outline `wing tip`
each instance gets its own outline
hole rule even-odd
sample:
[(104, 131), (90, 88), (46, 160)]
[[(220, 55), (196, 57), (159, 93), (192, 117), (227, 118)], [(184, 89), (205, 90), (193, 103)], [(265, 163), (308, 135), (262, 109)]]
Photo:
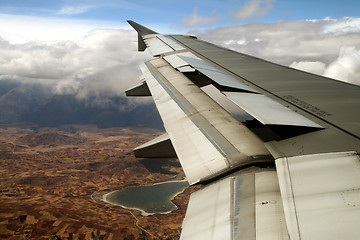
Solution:
[(138, 23), (134, 21), (130, 20), (126, 20), (138, 33), (138, 34), (142, 36), (148, 34), (158, 34), (158, 33)]

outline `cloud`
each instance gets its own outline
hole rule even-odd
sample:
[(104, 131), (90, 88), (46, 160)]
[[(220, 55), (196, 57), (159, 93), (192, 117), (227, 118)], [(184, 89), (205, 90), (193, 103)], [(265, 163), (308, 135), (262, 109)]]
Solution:
[(291, 67), (305, 71), (306, 71), (331, 78), (340, 80), (354, 84), (360, 85), (360, 50), (358, 50), (354, 47), (349, 47), (345, 46), (340, 49), (338, 57), (332, 62), (327, 66), (323, 63), (318, 61), (316, 62), (309, 62), (305, 61), (299, 62), (294, 62), (289, 66)]
[(349, 47), (345, 46), (340, 49), (339, 55), (337, 59), (329, 65), (327, 69), (325, 70), (324, 75), (328, 77), (337, 79), (341, 79), (347, 82), (355, 84), (360, 85), (360, 47), (359, 50), (354, 47)]
[(46, 41), (51, 41), (55, 42), (64, 40), (79, 41), (85, 37), (91, 30), (98, 28), (118, 29), (119, 28), (131, 30), (129, 26), (123, 22), (119, 23), (96, 21), (97, 22), (91, 21), (69, 19), (53, 18), (48, 18), (20, 15), (14, 15), (0, 14), (0, 18), (3, 24), (0, 24), (0, 36), (4, 39), (12, 43), (24, 43), (35, 40)]
[(197, 31), (198, 37), (207, 41), (241, 52), (258, 57), (287, 66), (290, 66), (313, 72), (314, 73), (333, 77), (345, 81), (355, 82), (355, 79), (359, 79), (360, 65), (358, 60), (360, 45), (360, 19), (354, 18), (342, 18), (340, 19), (327, 19), (312, 21), (287, 21), (272, 23), (256, 23), (220, 28), (204, 32)]
[(86, 12), (93, 8), (94, 7), (88, 6), (83, 5), (81, 6), (65, 6), (61, 8), (58, 12), (59, 15), (69, 15), (67, 16), (81, 14)]
[(42, 83), (51, 87), (54, 94), (74, 94), (78, 99), (103, 98), (122, 95), (126, 89), (137, 84), (140, 73), (138, 65), (146, 60), (150, 56), (146, 54), (138, 54), (136, 51), (137, 47), (136, 42), (137, 37), (135, 31), (125, 30), (97, 29), (92, 31), (80, 41), (61, 41), (54, 43), (34, 41), (22, 44), (13, 44), (3, 40), (0, 41), (0, 80), (11, 80), (29, 83)]
[(257, 17), (261, 17), (265, 15), (273, 8), (273, 4), (276, 0), (250, 0), (249, 2), (245, 3), (246, 4), (231, 16), (234, 21), (237, 20), (251, 19)]
[(290, 67), (305, 71), (313, 73), (319, 75), (323, 75), (325, 70), (326, 66), (323, 62), (315, 61), (303, 61), (299, 62), (293, 62), (290, 66)]
[[(137, 52), (137, 34), (131, 27), (122, 23), (116, 24), (109, 22), (98, 22), (37, 17), (6, 15), (3, 19), (6, 24), (0, 25), (0, 81), (11, 81), (46, 87), (50, 93), (64, 95), (71, 94), (89, 104), (104, 105), (109, 104), (114, 97), (123, 96), (125, 90), (139, 83), (140, 70), (138, 65), (150, 58), (149, 54), (141, 54)], [(132, 104), (136, 102), (147, 103), (152, 101), (148, 98), (128, 98), (127, 103)]]
[[(89, 100), (107, 104), (109, 99), (113, 96), (119, 96), (128, 88), (137, 84), (140, 73), (138, 65), (151, 57), (147, 54), (137, 53), (136, 32), (132, 30), (120, 29), (99, 28), (86, 32), (90, 25), (84, 25), (87, 27), (78, 27), (84, 32), (75, 39), (71, 39), (71, 35), (57, 41), (43, 41), (33, 40), (24, 42), (8, 41), (0, 38), (0, 80), (11, 80), (30, 83), (39, 82), (51, 88), (54, 94), (73, 94), (79, 99)], [(356, 19), (336, 19), (332, 20), (280, 22), (270, 24), (256, 23), (216, 29), (205, 32), (198, 32), (198, 37), (222, 46), (282, 64), (351, 82), (360, 79), (360, 30), (357, 31)], [(344, 31), (346, 24), (351, 22), (352, 31)], [(343, 26), (329, 31), (325, 30), (334, 25)], [(71, 25), (64, 25), (53, 27), (59, 29)], [(48, 22), (43, 26), (45, 30)]]
[(324, 29), (324, 33), (356, 33), (360, 31), (360, 19), (358, 18), (354, 18), (346, 17), (341, 20), (343, 21), (338, 21), (337, 19), (333, 19), (327, 18), (323, 20), (329, 22)]
[(200, 26), (204, 26), (216, 23), (220, 21), (219, 16), (213, 16), (209, 17), (199, 16), (198, 13), (198, 7), (194, 7), (193, 13), (189, 16), (187, 17), (183, 17), (181, 22), (180, 25), (182, 27), (186, 27), (184, 28), (191, 27)]

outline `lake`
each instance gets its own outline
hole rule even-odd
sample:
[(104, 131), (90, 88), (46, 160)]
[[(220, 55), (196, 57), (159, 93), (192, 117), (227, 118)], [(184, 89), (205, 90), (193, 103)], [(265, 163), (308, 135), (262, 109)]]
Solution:
[(132, 208), (139, 209), (143, 211), (147, 214), (160, 213), (166, 213), (174, 210), (177, 208), (175, 204), (170, 201), (178, 194), (184, 191), (189, 185), (187, 181), (176, 181), (172, 182), (166, 182), (153, 185), (128, 187), (123, 189), (111, 192), (105, 195), (104, 198), (105, 201), (116, 205), (120, 205), (126, 208)]

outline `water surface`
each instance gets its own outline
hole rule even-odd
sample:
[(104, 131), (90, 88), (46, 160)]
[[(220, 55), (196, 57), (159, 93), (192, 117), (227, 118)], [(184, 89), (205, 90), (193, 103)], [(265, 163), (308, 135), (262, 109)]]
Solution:
[(110, 203), (123, 206), (123, 207), (140, 209), (149, 214), (154, 213), (160, 213), (169, 212), (177, 208), (175, 204), (171, 200), (179, 193), (183, 192), (185, 188), (189, 186), (187, 181), (177, 181), (175, 182), (167, 182), (153, 185), (143, 186), (128, 187), (123, 189), (111, 192), (105, 195), (105, 200)]

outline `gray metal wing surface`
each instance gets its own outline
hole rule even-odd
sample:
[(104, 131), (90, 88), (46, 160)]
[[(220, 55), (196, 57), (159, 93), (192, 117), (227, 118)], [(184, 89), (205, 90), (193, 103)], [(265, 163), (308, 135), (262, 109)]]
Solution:
[[(138, 33), (139, 51), (144, 51), (147, 47), (155, 59), (148, 61), (142, 69), (141, 84), (127, 91), (128, 96), (152, 96), (163, 121), (167, 134), (134, 149), (138, 157), (177, 156), (190, 184), (202, 184), (202, 189), (192, 194), (182, 228), (181, 239), (360, 239), (360, 164), (358, 154), (360, 150), (360, 87), (286, 67), (214, 45), (191, 36), (177, 35), (162, 35), (132, 21), (128, 21)], [(203, 87), (212, 85), (237, 106), (252, 116), (253, 120), (241, 121), (222, 107)]]

